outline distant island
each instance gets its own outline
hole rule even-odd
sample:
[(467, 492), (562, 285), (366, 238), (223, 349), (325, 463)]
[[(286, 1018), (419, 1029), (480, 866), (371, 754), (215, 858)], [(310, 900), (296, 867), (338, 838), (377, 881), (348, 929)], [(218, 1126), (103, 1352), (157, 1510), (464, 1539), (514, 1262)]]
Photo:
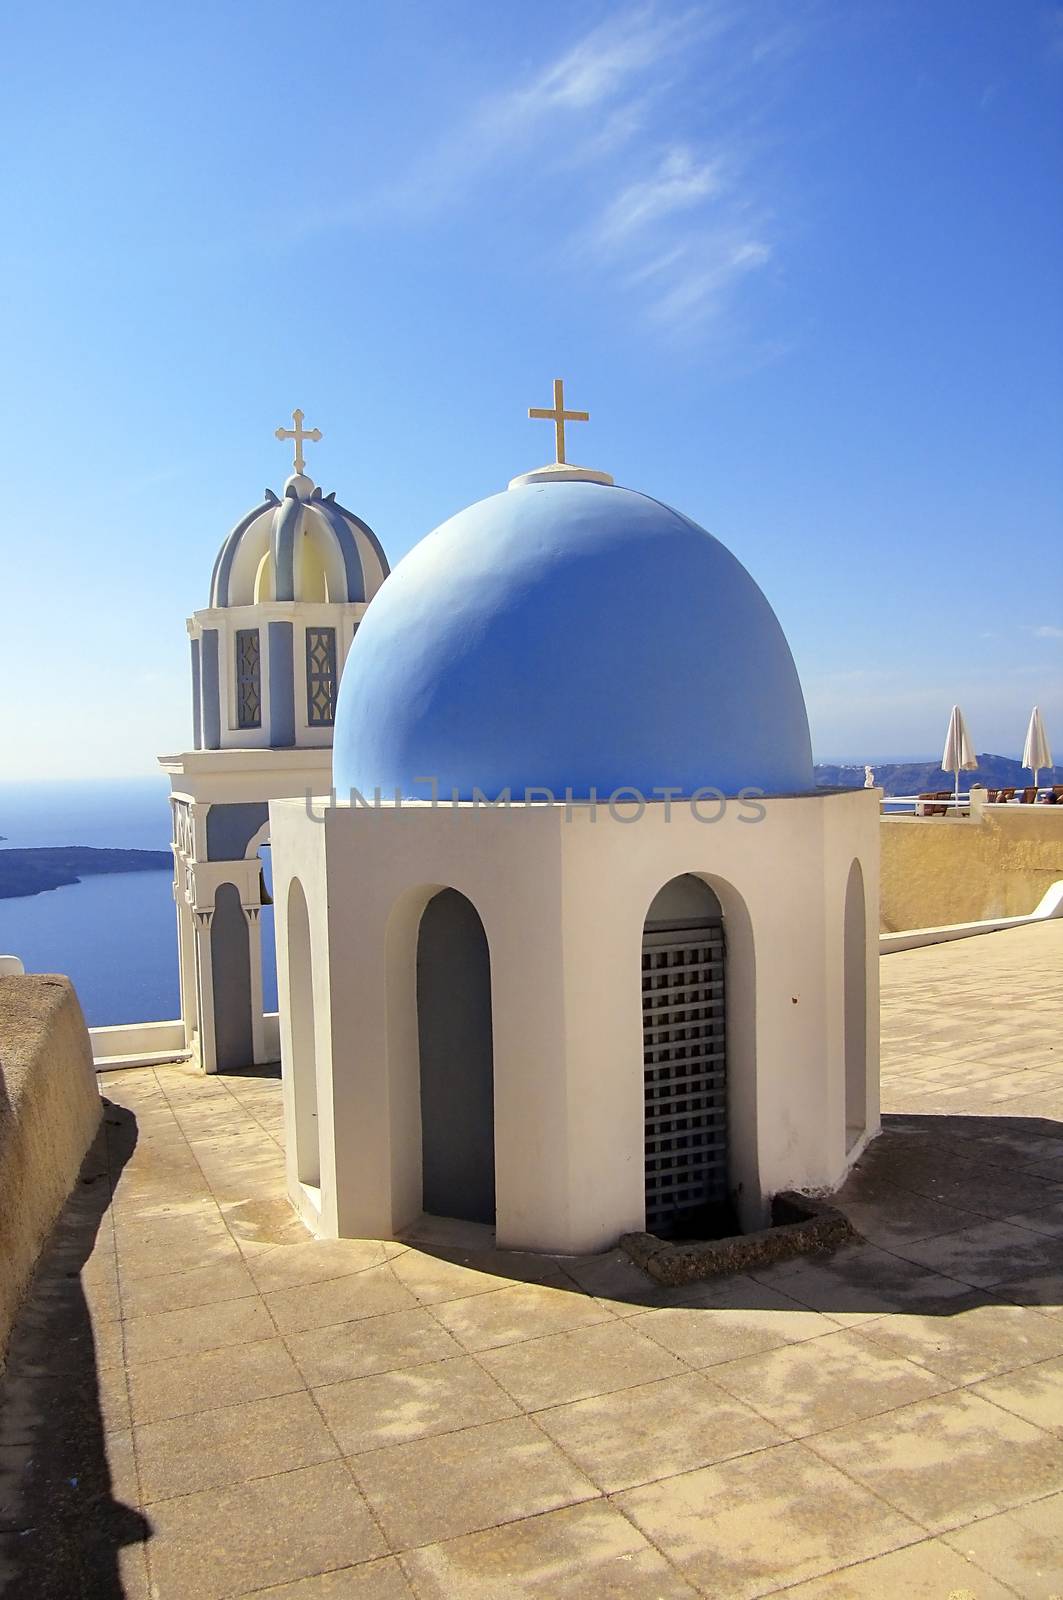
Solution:
[[(913, 795), (928, 791), (952, 790), (954, 776), (943, 771), (939, 764), (932, 761), (920, 763), (871, 763), (876, 783), (887, 796)], [(973, 783), (996, 789), (1011, 786), (1020, 788), (1032, 785), (1034, 776), (1015, 759), (986, 753), (978, 755), (978, 769), (960, 773), (961, 788), (965, 790)], [(814, 768), (817, 786), (861, 787), (864, 781), (864, 766), (819, 764)], [(1040, 771), (1039, 786), (1063, 782), (1063, 768), (1057, 767)]]
[(0, 850), (0, 899), (32, 896), (53, 889), (78, 883), (86, 876), (172, 869), (172, 853), (168, 850), (116, 849), (69, 846), (64, 847), (18, 848)]

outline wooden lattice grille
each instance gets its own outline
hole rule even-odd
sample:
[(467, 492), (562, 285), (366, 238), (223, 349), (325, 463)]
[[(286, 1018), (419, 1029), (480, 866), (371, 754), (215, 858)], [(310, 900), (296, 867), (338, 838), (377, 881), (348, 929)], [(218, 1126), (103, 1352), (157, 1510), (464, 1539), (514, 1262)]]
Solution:
[(646, 1220), (648, 1230), (667, 1227), (681, 1212), (727, 1197), (726, 1086), (723, 929), (717, 928), (645, 934), (642, 959), (645, 1114)]

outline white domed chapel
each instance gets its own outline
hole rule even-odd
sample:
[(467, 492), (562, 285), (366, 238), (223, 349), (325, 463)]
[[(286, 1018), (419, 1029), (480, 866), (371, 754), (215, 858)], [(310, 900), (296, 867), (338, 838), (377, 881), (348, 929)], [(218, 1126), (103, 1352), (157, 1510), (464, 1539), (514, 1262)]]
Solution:
[(805, 700), (785, 637), (763, 593), (727, 548), (676, 510), (564, 460), (564, 398), (556, 385), (557, 460), (453, 517), (411, 550), (382, 585), (353, 639), (335, 711), (333, 792), (314, 803), (270, 803), (290, 1196), (306, 1221), (322, 1235), (394, 1237), (438, 1218), (493, 1227), (499, 1247), (566, 1252), (603, 1250), (628, 1231), (671, 1231), (711, 1212), (760, 1227), (778, 1191), (834, 1189), (877, 1126), (877, 795), (814, 788)]

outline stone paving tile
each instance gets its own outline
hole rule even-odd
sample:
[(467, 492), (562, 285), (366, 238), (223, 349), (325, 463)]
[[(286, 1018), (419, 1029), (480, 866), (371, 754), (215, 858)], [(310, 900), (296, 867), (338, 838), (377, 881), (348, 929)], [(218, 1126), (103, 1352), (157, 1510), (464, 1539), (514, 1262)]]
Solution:
[(1008, 1223), (1063, 1240), (1063, 1200), (1050, 1206), (1030, 1211), (1017, 1213), (1004, 1219)]
[[(929, 1159), (921, 1166), (913, 1162), (894, 1172), (894, 1180), (900, 1186), (936, 1202), (991, 1218), (1003, 1217), (1018, 1209), (1034, 1209), (1063, 1198), (1063, 1185), (1022, 1171), (1010, 1171), (981, 1162), (972, 1154), (971, 1158), (950, 1154), (938, 1159)], [(970, 1100), (966, 1090), (958, 1090), (956, 1110), (970, 1111)]]
[(402, 1311), (288, 1335), (286, 1342), (307, 1383), (313, 1387), (424, 1364), (463, 1354), (462, 1346), (439, 1324), (429, 1309), (420, 1306), (413, 1310)]
[[(564, 1258), (561, 1264), (567, 1278), (619, 1315), (628, 1315), (651, 1307), (673, 1305), (676, 1300), (676, 1290), (658, 1286), (620, 1249), (601, 1254), (582, 1258)], [(697, 1293), (702, 1286), (691, 1285), (684, 1294), (684, 1298)]]
[(882, 1177), (872, 1185), (847, 1185), (838, 1196), (838, 1203), (860, 1235), (870, 1243), (889, 1250), (901, 1245), (958, 1231), (982, 1220), (979, 1216), (913, 1193)]
[(313, 1465), (341, 1454), (308, 1393), (302, 1391), (136, 1426), (134, 1435), (144, 1503), (268, 1475), (280, 1468), (286, 1470)]
[(612, 1321), (612, 1314), (602, 1304), (570, 1286), (563, 1288), (532, 1284), (502, 1288), (495, 1293), (469, 1296), (460, 1300), (435, 1303), (435, 1317), (469, 1351), (481, 1351), (576, 1328)]
[(435, 1434), (445, 1433), (517, 1415), (517, 1406), (472, 1357), (463, 1355), (427, 1364), (336, 1383), (313, 1390), (314, 1397), (343, 1453), (350, 1455)]
[(132, 1429), (117, 1429), (106, 1434), (103, 1439), (104, 1452), (110, 1477), (110, 1489), (114, 1500), (128, 1505), (136, 1505), (141, 1503), (138, 1469)]
[(122, 1308), (116, 1259), (112, 1257), (103, 1257), (86, 1264), (80, 1275), (81, 1288), (85, 1304), (94, 1323), (120, 1320)]
[(788, 1443), (616, 1495), (615, 1502), (692, 1583), (709, 1595), (745, 1600), (772, 1593), (779, 1588), (885, 1552), (920, 1538), (923, 1530), (879, 1498), (821, 1460), (800, 1443)]
[(214, 1600), (285, 1583), (387, 1554), (384, 1542), (344, 1463), (331, 1462), (218, 1489), (186, 1495), (155, 1504), (150, 1512), (154, 1533), (148, 1549), (156, 1600)]
[(1063, 1272), (1063, 1252), (1058, 1241), (1002, 1221), (984, 1223), (934, 1239), (897, 1247), (898, 1252), (930, 1269), (977, 1287), (989, 1287), (1009, 1280), (1056, 1270)]
[(123, 1279), (142, 1278), (199, 1268), (217, 1263), (239, 1261), (239, 1250), (215, 1206), (212, 1216), (168, 1219), (132, 1230), (120, 1228), (115, 1235), (118, 1267)]
[[(1024, 1506), (996, 1515), (943, 1535), (943, 1542), (987, 1573), (1009, 1586), (1010, 1591), (1024, 1600), (1057, 1600), (1063, 1589), (1063, 1494), (1055, 1494)], [(982, 1600), (980, 1589), (972, 1584), (978, 1600)]]
[(125, 1323), (126, 1354), (130, 1364), (169, 1359), (225, 1346), (242, 1346), (250, 1342), (272, 1337), (277, 1331), (262, 1298), (242, 1298), (211, 1305), (209, 1310), (199, 1307), (189, 1307), (136, 1318)]
[(928, 1316), (893, 1313), (861, 1326), (864, 1336), (935, 1372), (954, 1384), (968, 1384), (1063, 1353), (1063, 1321), (1032, 1317), (1025, 1309), (976, 1292), (954, 1303), (946, 1313)]
[(1056, 1357), (976, 1384), (972, 1391), (1046, 1430), (1052, 1430), (1063, 1439), (1063, 1359)]
[(565, 1283), (566, 1276), (554, 1258), (499, 1252), (489, 1268), (483, 1257), (467, 1252), (455, 1257), (411, 1248), (391, 1263), (397, 1277), (422, 1303), (429, 1304), (505, 1289), (514, 1281)]
[(822, 1314), (799, 1306), (794, 1300), (746, 1277), (733, 1277), (713, 1285), (714, 1299), (694, 1306), (673, 1306), (647, 1312), (640, 1310), (628, 1323), (695, 1368), (703, 1368), (836, 1332), (838, 1324)]
[(300, 1245), (307, 1242), (307, 1231), (294, 1212), (285, 1192), (282, 1180), (279, 1176), (274, 1191), (269, 1194), (259, 1194), (250, 1198), (223, 1201), (220, 1206), (222, 1216), (245, 1258), (264, 1254), (277, 1245)]
[(396, 1558), (389, 1557), (299, 1580), (293, 1583), (256, 1590), (237, 1600), (416, 1600)]
[(902, 1596), (904, 1600), (1013, 1600), (1015, 1591), (1002, 1585), (940, 1540), (930, 1539), (834, 1572), (826, 1576), (786, 1589), (787, 1600), (893, 1600)]
[(409, 1552), (400, 1559), (416, 1585), (418, 1600), (508, 1600), (515, 1595), (539, 1596), (543, 1600), (693, 1600), (696, 1593), (625, 1518), (602, 1501), (591, 1501)]
[(377, 1241), (339, 1239), (319, 1240), (304, 1235), (303, 1240), (293, 1245), (278, 1245), (254, 1257), (248, 1267), (261, 1292), (304, 1286), (357, 1273), (372, 1267), (380, 1266), (404, 1251), (405, 1246)]
[(1021, 1278), (1010, 1279), (996, 1287), (994, 1292), (998, 1297), (1020, 1305), (1031, 1307), (1047, 1316), (1063, 1316), (1063, 1277), (1058, 1269), (1048, 1273)]
[(766, 1267), (750, 1274), (758, 1281), (841, 1324), (854, 1324), (891, 1311), (933, 1309), (967, 1293), (971, 1286), (949, 1278), (869, 1244), (855, 1244), (841, 1248), (829, 1259), (800, 1258)]
[(690, 1373), (536, 1413), (537, 1422), (602, 1491), (609, 1493), (684, 1472), (786, 1441), (786, 1435), (705, 1375)]
[(684, 1369), (676, 1358), (623, 1322), (612, 1322), (483, 1352), (478, 1360), (526, 1410), (536, 1410), (677, 1375)]
[(968, 1390), (959, 1389), (814, 1438), (810, 1445), (818, 1454), (922, 1524), (930, 1532), (941, 1532), (1022, 1502), (1063, 1489), (1063, 1442)]
[(197, 1307), (208, 1307), (220, 1302), (258, 1296), (257, 1286), (238, 1252), (236, 1258), (231, 1258), (206, 1266), (125, 1281), (121, 1287), (122, 1308), (129, 1319)]
[(205, 1410), (280, 1395), (305, 1388), (304, 1380), (280, 1338), (246, 1343), (235, 1356), (231, 1348), (216, 1349), (174, 1359), (130, 1366), (128, 1376), (132, 1420), (139, 1424), (164, 1420)]
[(105, 1432), (124, 1431), (130, 1428), (133, 1420), (130, 1402), (128, 1376), (125, 1367), (117, 1364), (99, 1369), (96, 1374), (96, 1396), (101, 1424)]
[(857, 1327), (713, 1367), (710, 1374), (716, 1383), (794, 1438), (812, 1435), (864, 1418), (876, 1415), (949, 1388), (949, 1381), (863, 1337)]
[(350, 1458), (351, 1470), (395, 1550), (433, 1543), (597, 1497), (598, 1489), (550, 1442), (530, 1418), (518, 1417), (474, 1428), (394, 1446)]
[(340, 1278), (269, 1293), (263, 1298), (281, 1333), (288, 1334), (417, 1307), (418, 1300), (396, 1277), (392, 1263)]

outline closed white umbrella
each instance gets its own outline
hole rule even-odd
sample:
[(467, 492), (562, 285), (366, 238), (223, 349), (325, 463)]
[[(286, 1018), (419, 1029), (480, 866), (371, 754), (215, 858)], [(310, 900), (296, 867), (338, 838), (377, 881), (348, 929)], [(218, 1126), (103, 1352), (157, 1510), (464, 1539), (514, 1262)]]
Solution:
[(1034, 706), (1027, 730), (1022, 762), (1022, 766), (1032, 771), (1034, 776), (1034, 788), (1038, 786), (1038, 773), (1043, 768), (1051, 768), (1053, 764), (1052, 755), (1042, 716), (1038, 706)]
[(974, 770), (977, 766), (977, 756), (963, 715), (959, 707), (954, 705), (951, 713), (941, 765), (943, 770), (955, 774), (955, 801), (959, 800), (959, 771), (964, 770)]

